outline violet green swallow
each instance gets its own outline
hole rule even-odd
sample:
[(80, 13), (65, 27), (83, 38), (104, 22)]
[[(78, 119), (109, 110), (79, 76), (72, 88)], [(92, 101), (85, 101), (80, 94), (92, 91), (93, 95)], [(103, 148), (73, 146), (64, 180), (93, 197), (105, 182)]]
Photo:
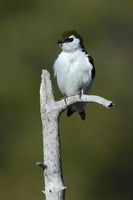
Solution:
[[(59, 46), (61, 47), (62, 51), (58, 56), (54, 63), (54, 74), (57, 78), (57, 83), (60, 90), (64, 97), (67, 97), (79, 94), (79, 95), (84, 94), (86, 94), (90, 89), (95, 76), (95, 72), (94, 63), (92, 58), (86, 51), (83, 44), (83, 40), (81, 36), (75, 31), (67, 31), (62, 34), (58, 41)], [(75, 103), (75, 104), (69, 107), (68, 106), (67, 116), (71, 116), (74, 112), (77, 112), (80, 116), (82, 120), (85, 120), (85, 108), (87, 104), (88, 103)]]

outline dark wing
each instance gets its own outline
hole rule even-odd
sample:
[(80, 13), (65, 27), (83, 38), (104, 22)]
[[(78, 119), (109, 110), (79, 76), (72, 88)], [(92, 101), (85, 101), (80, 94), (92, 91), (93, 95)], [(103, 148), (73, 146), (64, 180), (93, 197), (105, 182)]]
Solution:
[(89, 61), (92, 65), (93, 66), (92, 71), (92, 78), (94, 79), (96, 72), (95, 73), (94, 61), (92, 57), (90, 56), (88, 56)]

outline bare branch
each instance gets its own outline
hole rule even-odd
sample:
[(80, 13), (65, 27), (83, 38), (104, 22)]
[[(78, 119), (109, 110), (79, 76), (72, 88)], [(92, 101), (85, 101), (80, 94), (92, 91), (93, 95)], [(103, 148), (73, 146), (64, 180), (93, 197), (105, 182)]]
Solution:
[(81, 97), (78, 95), (72, 96), (67, 98), (66, 103), (63, 99), (59, 101), (55, 101), (53, 96), (53, 92), (49, 72), (46, 70), (42, 70), (42, 78), (40, 90), (40, 107), (43, 131), (43, 153), (44, 161), (42, 162), (38, 162), (37, 165), (43, 167), (45, 186), (45, 190), (42, 190), (46, 197), (46, 200), (64, 200), (65, 196), (65, 191), (64, 191), (66, 187), (64, 185), (62, 176), (61, 159), (61, 153), (59, 128), (59, 123), (60, 113), (62, 113), (69, 106), (77, 102), (86, 102), (90, 103), (94, 102), (102, 105), (108, 108), (112, 106), (113, 106), (113, 102), (96, 95), (82, 95)]
[(42, 167), (43, 171), (44, 170), (48, 167), (42, 162), (37, 162), (36, 165)]
[[(57, 102), (58, 107), (60, 110), (60, 112), (63, 112), (66, 108), (67, 110), (67, 107), (77, 102), (83, 102), (92, 103), (96, 103), (102, 105), (107, 108), (112, 107), (114, 105), (113, 102), (102, 97), (94, 95), (83, 95), (80, 97), (79, 95), (75, 95), (75, 96), (68, 97), (66, 100), (66, 102), (63, 100)], [(67, 106), (66, 104), (67, 102)]]

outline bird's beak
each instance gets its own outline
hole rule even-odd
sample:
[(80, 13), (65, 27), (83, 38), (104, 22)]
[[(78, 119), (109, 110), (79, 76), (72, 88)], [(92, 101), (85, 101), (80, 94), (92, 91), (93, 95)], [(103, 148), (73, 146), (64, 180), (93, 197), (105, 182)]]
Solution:
[(58, 45), (62, 45), (60, 44), (64, 43), (60, 40), (58, 40), (57, 43)]

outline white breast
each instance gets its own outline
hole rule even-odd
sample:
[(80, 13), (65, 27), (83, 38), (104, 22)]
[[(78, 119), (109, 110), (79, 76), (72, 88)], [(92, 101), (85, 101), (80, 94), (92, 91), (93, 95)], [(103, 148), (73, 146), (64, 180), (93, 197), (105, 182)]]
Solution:
[(89, 89), (92, 81), (91, 71), (93, 66), (92, 65), (89, 61), (89, 60), (86, 54), (80, 50), (78, 50), (74, 52), (61, 52), (56, 60), (54, 64), (54, 73), (56, 77), (57, 75), (57, 80), (58, 86), (61, 91), (64, 95), (71, 96), (79, 93), (82, 88), (85, 92)]

